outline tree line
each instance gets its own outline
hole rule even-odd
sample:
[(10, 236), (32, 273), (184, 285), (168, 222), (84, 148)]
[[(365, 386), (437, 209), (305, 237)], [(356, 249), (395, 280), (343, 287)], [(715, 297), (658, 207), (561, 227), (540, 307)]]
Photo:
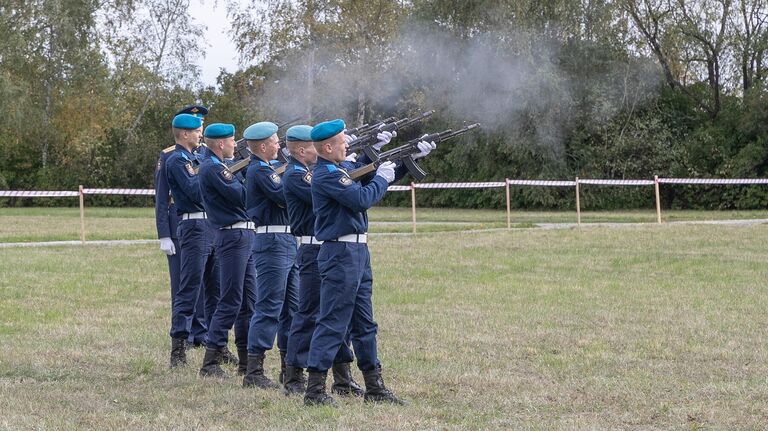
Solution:
[[(355, 126), (391, 116), (409, 116), (432, 108), (438, 111), (427, 123), (401, 133), (402, 139), (480, 121), (483, 130), (440, 147), (422, 162), (430, 181), (484, 181), (511, 178), (534, 179), (692, 177), (745, 178), (765, 177), (768, 167), (768, 89), (766, 85), (768, 0), (567, 0), (539, 1), (373, 0), (229, 0), (218, 5), (227, 8), (229, 23), (196, 23), (189, 14), (190, 0), (7, 0), (0, 3), (0, 96), (4, 104), (0, 121), (0, 189), (73, 190), (81, 183), (89, 187), (151, 187), (158, 152), (172, 143), (169, 130), (170, 116), (186, 103), (199, 102), (212, 108), (206, 122), (233, 122), (239, 132), (253, 122), (268, 119), (278, 123), (300, 115), (308, 122), (340, 117)], [(762, 209), (768, 202), (768, 190), (759, 186), (675, 187), (662, 188), (664, 204), (676, 208)], [(240, 54), (240, 70), (220, 73), (215, 86), (201, 84), (194, 60), (205, 53), (205, 41), (199, 37), (202, 27), (228, 28)], [(420, 194), (420, 206), (502, 207), (505, 199), (497, 190), (475, 191), (446, 190)], [(649, 205), (649, 189), (588, 187), (582, 193), (590, 209), (628, 208)], [(573, 206), (572, 189), (514, 188), (511, 201), (516, 208), (567, 208)], [(386, 203), (398, 204), (410, 197), (391, 193)], [(133, 200), (103, 198), (103, 203), (132, 204)], [(27, 201), (4, 201), (5, 205), (31, 204)]]

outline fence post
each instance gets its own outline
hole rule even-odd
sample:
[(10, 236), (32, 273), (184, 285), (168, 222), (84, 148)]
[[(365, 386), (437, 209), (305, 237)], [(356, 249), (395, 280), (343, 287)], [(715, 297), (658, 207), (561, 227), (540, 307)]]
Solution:
[(509, 179), (505, 177), (506, 197), (506, 206), (507, 226), (507, 230), (511, 229), (511, 220), (510, 199), (510, 192)]
[(79, 196), (80, 218), (80, 235), (81, 243), (85, 245), (85, 233), (84, 210), (84, 197), (83, 186), (79, 184)]
[(656, 207), (657, 219), (657, 223), (660, 224), (662, 223), (661, 217), (660, 198), (659, 183), (659, 179), (657, 175), (655, 175), (654, 178), (655, 199)]
[(411, 182), (410, 186), (411, 188), (411, 192), (412, 214), (412, 233), (415, 234), (416, 232), (416, 208), (415, 187), (415, 183)]
[(577, 224), (580, 228), (581, 221), (580, 208), (580, 198), (579, 181), (579, 177), (575, 177), (575, 181), (576, 201), (577, 220)]

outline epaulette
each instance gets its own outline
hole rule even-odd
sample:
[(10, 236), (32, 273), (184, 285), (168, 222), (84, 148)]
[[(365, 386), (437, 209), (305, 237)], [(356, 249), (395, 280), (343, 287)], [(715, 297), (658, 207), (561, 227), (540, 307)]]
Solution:
[(175, 148), (175, 144), (173, 145), (168, 147), (162, 150), (163, 153), (168, 153), (174, 150)]

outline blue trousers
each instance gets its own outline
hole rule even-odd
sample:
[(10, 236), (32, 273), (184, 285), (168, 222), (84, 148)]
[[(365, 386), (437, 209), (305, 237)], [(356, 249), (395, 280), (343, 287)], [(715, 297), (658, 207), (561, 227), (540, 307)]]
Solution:
[[(302, 244), (298, 250), (296, 259), (299, 271), (298, 307), (293, 317), (285, 360), (286, 364), (296, 367), (306, 368), (311, 341), (320, 307), (320, 290), (321, 280), (317, 262), (317, 257), (321, 246), (316, 244)], [(354, 357), (349, 345), (349, 339), (341, 344), (333, 363), (348, 363), (353, 361)]]
[(330, 369), (341, 345), (349, 332), (357, 360), (358, 368), (364, 372), (378, 367), (376, 336), (378, 327), (373, 318), (372, 301), (372, 274), (370, 266), (370, 257), (366, 243), (330, 242), (326, 241), (322, 244), (318, 257), (318, 268), (321, 276), (320, 297), (320, 311), (311, 341), (307, 369), (314, 372), (323, 372)]
[(235, 342), (238, 349), (243, 349), (247, 347), (249, 322), (253, 312), (253, 305), (255, 301), (255, 286), (256, 276), (251, 253), (251, 247), (254, 231), (247, 229), (224, 229), (216, 231), (215, 240), (215, 249), (220, 268), (220, 298), (212, 318), (208, 333), (206, 345), (208, 349), (219, 349), (227, 345), (227, 332), (234, 324)]
[[(204, 341), (208, 327), (208, 320), (205, 315), (205, 311), (214, 309), (219, 298), (219, 269), (214, 253), (214, 230), (205, 219), (192, 219), (179, 222), (177, 231), (180, 247), (180, 276), (179, 287), (173, 302), (170, 336), (174, 338), (182, 338), (194, 341)], [(198, 308), (201, 297), (203, 304)]]
[(257, 286), (256, 301), (248, 335), (248, 348), (249, 354), (261, 354), (271, 349), (277, 337), (277, 346), (280, 351), (285, 351), (293, 315), (297, 307), (298, 269), (295, 262), (297, 246), (295, 237), (289, 234), (256, 234), (253, 243), (253, 256), (257, 274)]

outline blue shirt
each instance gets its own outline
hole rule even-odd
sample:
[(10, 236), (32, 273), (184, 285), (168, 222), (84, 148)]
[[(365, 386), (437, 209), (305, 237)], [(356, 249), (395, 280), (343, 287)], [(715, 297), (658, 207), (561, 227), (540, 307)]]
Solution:
[(176, 228), (180, 219), (172, 202), (168, 182), (165, 166), (167, 158), (170, 156), (170, 152), (160, 151), (154, 177), (155, 199), (155, 209), (156, 227), (158, 238), (177, 238)]
[(248, 221), (245, 204), (245, 188), (229, 170), (227, 166), (213, 153), (209, 151), (209, 157), (205, 158), (201, 164), (198, 174), (200, 191), (202, 195), (203, 204), (209, 221), (214, 228), (219, 228), (243, 221)]
[(274, 170), (279, 164), (267, 163), (252, 154), (246, 174), (246, 204), (248, 217), (258, 226), (275, 225), (288, 225), (288, 214), (286, 208), (286, 200), (283, 192), (282, 177)]
[(283, 184), (283, 189), (292, 233), (297, 236), (313, 236), (315, 218), (313, 213), (311, 188), (312, 174), (307, 167), (296, 161), (291, 160), (288, 164), (282, 178)]
[(368, 228), (367, 210), (382, 198), (387, 190), (388, 184), (384, 178), (375, 175), (366, 183), (352, 181), (344, 168), (319, 156), (312, 174), (312, 197), (314, 212), (316, 218), (314, 228), (317, 239), (322, 241), (334, 239), (347, 234), (359, 234), (366, 233)]
[(197, 157), (182, 146), (177, 144), (175, 149), (166, 162), (166, 173), (170, 190), (176, 204), (178, 214), (198, 212), (204, 211), (197, 173), (195, 168)]

